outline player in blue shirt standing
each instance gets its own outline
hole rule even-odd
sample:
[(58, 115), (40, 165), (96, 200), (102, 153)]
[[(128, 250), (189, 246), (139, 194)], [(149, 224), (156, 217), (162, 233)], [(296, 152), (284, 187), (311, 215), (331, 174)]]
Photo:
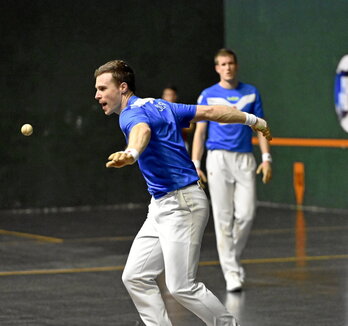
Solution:
[[(209, 121), (197, 123), (193, 141), (192, 152), (192, 159), (202, 180), (206, 182), (206, 176), (200, 168), (201, 159), (204, 152), (204, 142), (208, 150), (206, 165), (210, 195), (212, 205), (218, 252), (221, 266), (226, 282), (226, 290), (231, 291), (240, 291), (244, 281), (244, 270), (240, 262), (242, 252), (246, 245), (255, 213), (256, 205), (255, 171), (256, 162), (252, 152), (252, 128), (238, 124), (231, 124)], [(233, 51), (226, 49), (220, 49), (215, 56), (215, 68), (220, 77), (220, 82), (204, 90), (198, 100), (198, 104), (205, 105), (221, 105), (234, 106), (241, 112), (250, 113), (262, 118), (263, 114), (262, 104), (259, 92), (255, 87), (238, 81), (237, 76), (238, 63), (236, 55)], [(256, 172), (263, 172), (263, 182), (268, 183), (272, 177), (270, 148), (268, 142), (261, 132), (257, 132), (262, 154), (262, 161)]]
[(196, 281), (196, 275), (199, 259), (202, 236), (208, 219), (209, 206), (204, 192), (197, 183), (199, 179), (195, 168), (186, 150), (182, 136), (181, 129), (198, 120), (212, 120), (227, 123), (238, 123), (250, 125), (253, 129), (261, 130), (268, 138), (272, 137), (266, 122), (252, 114), (246, 114), (228, 106), (201, 106), (170, 103), (161, 99), (139, 98), (135, 96), (135, 82), (133, 70), (123, 60), (116, 60), (104, 64), (95, 71), (96, 85), (96, 98), (107, 116), (113, 113), (119, 114), (119, 124), (126, 137), (127, 145), (125, 150), (111, 154), (106, 166), (120, 168), (133, 164), (137, 161), (148, 186), (148, 191), (152, 196), (146, 220), (136, 236), (132, 245), (122, 277), (124, 283), (145, 325), (155, 325), (164, 326), (171, 325), (156, 279), (161, 272), (165, 270), (167, 288), (178, 302), (194, 313), (208, 325), (213, 326), (215, 317), (228, 312), (221, 302), (201, 283)]

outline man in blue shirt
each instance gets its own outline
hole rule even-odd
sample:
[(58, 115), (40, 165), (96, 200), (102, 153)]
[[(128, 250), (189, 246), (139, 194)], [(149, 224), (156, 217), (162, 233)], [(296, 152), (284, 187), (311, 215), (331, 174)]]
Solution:
[(253, 128), (262, 131), (267, 137), (272, 138), (266, 122), (251, 114), (246, 114), (227, 106), (201, 106), (170, 103), (161, 99), (146, 98), (142, 99), (135, 96), (135, 81), (134, 74), (130, 66), (122, 60), (117, 60), (106, 63), (95, 71), (96, 85), (96, 98), (107, 116), (113, 113), (120, 114), (119, 123), (127, 141), (127, 149), (110, 155), (106, 166), (120, 168), (133, 164), (137, 161), (148, 186), (148, 190), (152, 197), (146, 220), (136, 236), (132, 245), (122, 277), (124, 283), (145, 325), (171, 325), (156, 279), (165, 270), (166, 286), (175, 299), (181, 304), (194, 313), (208, 325), (214, 326), (214, 318), (228, 312), (221, 302), (201, 283), (196, 281), (196, 275), (199, 259), (202, 236), (208, 219), (209, 206), (204, 192), (197, 183), (199, 179), (195, 168), (186, 150), (182, 136), (181, 129), (189, 126), (190, 122), (201, 120), (211, 120), (227, 123), (240, 123), (249, 125)]
[[(226, 290), (231, 291), (240, 291), (244, 280), (244, 270), (240, 263), (240, 257), (248, 239), (256, 209), (256, 199), (255, 176), (256, 162), (252, 152), (252, 129), (244, 125), (238, 124), (229, 124), (211, 121), (204, 121), (197, 124), (193, 141), (192, 154), (192, 159), (202, 180), (206, 182), (206, 176), (200, 168), (200, 164), (204, 149), (204, 142), (208, 150), (206, 165), (208, 176), (208, 181), (213, 213), (219, 259), (226, 282)], [(204, 90), (199, 97), (198, 104), (205, 105), (224, 105), (236, 107), (240, 112), (250, 113), (262, 118), (263, 112), (260, 94), (255, 87), (238, 81), (237, 76), (237, 70), (238, 66), (236, 54), (232, 51), (227, 49), (220, 49), (215, 56), (215, 68), (220, 77), (220, 82)], [(272, 176), (270, 148), (267, 139), (258, 131), (258, 135), (263, 161), (257, 169), (257, 173), (263, 172), (263, 182), (268, 183)], [(208, 135), (205, 143), (207, 130)]]

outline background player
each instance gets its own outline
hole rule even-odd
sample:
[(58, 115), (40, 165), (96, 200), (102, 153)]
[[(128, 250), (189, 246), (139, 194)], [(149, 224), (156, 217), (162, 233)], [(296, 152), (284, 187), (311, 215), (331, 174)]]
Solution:
[(185, 148), (180, 128), (188, 127), (190, 122), (201, 120), (211, 120), (228, 123), (244, 123), (264, 132), (267, 137), (271, 138), (270, 132), (265, 121), (250, 114), (246, 114), (228, 106), (202, 106), (178, 104), (149, 98), (142, 99), (135, 96), (135, 80), (133, 71), (124, 61), (116, 60), (104, 64), (95, 71), (96, 89), (95, 99), (98, 101), (106, 115), (116, 113), (120, 115), (119, 120), (120, 126), (127, 139), (127, 149), (111, 154), (106, 166), (119, 168), (134, 164), (139, 157), (139, 166), (148, 186), (148, 191), (152, 196), (147, 218), (136, 236), (132, 245), (122, 277), (124, 283), (145, 325), (171, 325), (156, 279), (162, 271), (166, 270), (166, 286), (176, 300), (199, 317), (208, 325), (214, 325), (214, 317), (228, 312), (221, 302), (201, 283), (196, 281), (196, 275), (199, 259), (202, 236), (208, 219), (209, 206), (204, 192), (197, 183), (199, 179), (195, 168)]
[[(206, 176), (200, 168), (201, 159), (204, 152), (204, 143), (208, 149), (206, 165), (208, 176), (208, 182), (212, 205), (218, 252), (221, 266), (226, 282), (226, 290), (231, 291), (241, 290), (245, 274), (240, 262), (240, 258), (247, 241), (255, 214), (256, 204), (255, 174), (256, 164), (252, 151), (252, 130), (246, 126), (239, 124), (228, 124), (216, 122), (206, 121), (197, 123), (193, 141), (192, 158), (201, 179), (206, 182)], [(215, 69), (220, 77), (220, 82), (202, 91), (197, 104), (212, 105), (224, 105), (237, 107), (240, 111), (252, 113), (259, 117), (263, 117), (263, 112), (260, 94), (255, 87), (238, 81), (237, 76), (238, 65), (236, 53), (227, 49), (220, 49), (215, 56)], [(257, 169), (257, 173), (263, 172), (263, 182), (266, 183), (270, 181), (272, 175), (269, 142), (259, 131), (258, 135), (262, 156), (262, 162)], [(205, 144), (207, 129), (208, 136)]]
[[(177, 87), (173, 86), (168, 86), (162, 90), (162, 99), (172, 103), (176, 103), (178, 100), (178, 92)], [(188, 135), (192, 133), (194, 130), (195, 123), (191, 123), (190, 124), (189, 128), (182, 128), (182, 133), (184, 140), (186, 149), (189, 151), (189, 146)]]
[(167, 101), (172, 103), (176, 103), (178, 99), (178, 94), (177, 87), (173, 86), (166, 86), (162, 91), (162, 99), (166, 100)]

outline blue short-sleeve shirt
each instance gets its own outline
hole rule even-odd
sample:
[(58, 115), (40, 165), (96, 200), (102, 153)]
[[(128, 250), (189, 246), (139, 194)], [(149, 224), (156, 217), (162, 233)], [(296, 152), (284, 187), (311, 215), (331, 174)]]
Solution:
[[(218, 84), (216, 84), (204, 90), (198, 99), (198, 104), (203, 105), (221, 105), (234, 106), (238, 109), (244, 112), (251, 113), (261, 118), (264, 116), (262, 105), (261, 97), (257, 89), (252, 85), (239, 82), (235, 89), (226, 89)], [(206, 142), (207, 149), (212, 150), (220, 149), (238, 152), (252, 152), (252, 129), (248, 126), (241, 124), (228, 124), (209, 121), (204, 121), (208, 123), (208, 134)]]
[(199, 179), (195, 168), (186, 149), (182, 135), (181, 129), (189, 127), (190, 122), (194, 117), (196, 113), (196, 105), (189, 105), (174, 103), (170, 103), (161, 99), (145, 98), (144, 99), (133, 96), (129, 100), (128, 105), (120, 114), (119, 124), (127, 140), (130, 132), (133, 127), (140, 123), (145, 123), (149, 125), (151, 129), (151, 138), (149, 144), (140, 156), (138, 161), (140, 169), (147, 183), (149, 193), (157, 199), (171, 191), (179, 189), (195, 182)]

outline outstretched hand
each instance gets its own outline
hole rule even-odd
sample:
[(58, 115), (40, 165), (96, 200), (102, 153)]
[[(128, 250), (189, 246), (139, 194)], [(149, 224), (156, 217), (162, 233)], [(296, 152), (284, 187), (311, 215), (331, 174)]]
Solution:
[(136, 160), (134, 158), (130, 153), (127, 153), (123, 151), (119, 151), (121, 152), (116, 152), (112, 154), (108, 157), (109, 162), (106, 163), (106, 167), (108, 168), (112, 167), (117, 168), (121, 168), (125, 166), (134, 164)]
[(260, 131), (263, 135), (268, 141), (272, 140), (272, 137), (270, 129), (267, 124), (267, 123), (264, 119), (260, 118), (257, 118), (257, 121), (255, 125), (251, 126), (251, 128), (255, 131)]

